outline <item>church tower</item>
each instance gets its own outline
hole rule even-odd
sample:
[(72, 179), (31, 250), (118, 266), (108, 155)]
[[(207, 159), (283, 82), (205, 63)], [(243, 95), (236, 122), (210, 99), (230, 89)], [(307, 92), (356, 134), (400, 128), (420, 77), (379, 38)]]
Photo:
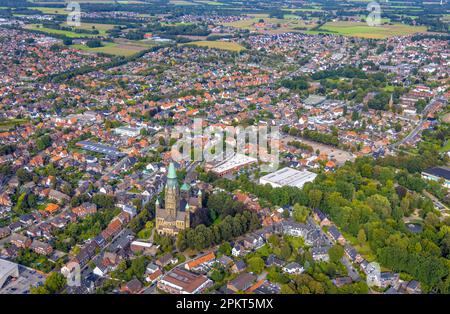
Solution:
[(170, 163), (168, 171), (167, 181), (165, 189), (165, 208), (170, 216), (175, 217), (179, 209), (179, 192), (178, 181), (174, 164)]

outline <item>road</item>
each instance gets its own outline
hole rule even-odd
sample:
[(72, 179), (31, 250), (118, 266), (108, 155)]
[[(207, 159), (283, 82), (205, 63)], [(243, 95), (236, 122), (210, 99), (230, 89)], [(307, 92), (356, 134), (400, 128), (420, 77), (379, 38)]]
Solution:
[(417, 126), (405, 137), (399, 141), (390, 145), (390, 149), (395, 149), (399, 146), (404, 144), (407, 143), (413, 139), (421, 132), (427, 116), (430, 111), (438, 101), (442, 101), (442, 98), (436, 97), (430, 101), (424, 109), (422, 113), (421, 118)]

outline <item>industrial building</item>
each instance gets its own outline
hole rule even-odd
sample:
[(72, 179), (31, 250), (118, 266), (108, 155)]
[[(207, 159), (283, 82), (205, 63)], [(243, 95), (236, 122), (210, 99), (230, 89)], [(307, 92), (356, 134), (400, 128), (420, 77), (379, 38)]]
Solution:
[(273, 187), (279, 187), (288, 186), (301, 188), (306, 182), (312, 182), (316, 178), (317, 174), (306, 170), (301, 171), (291, 168), (286, 167), (281, 169), (277, 171), (264, 176), (260, 178), (260, 184), (269, 184)]
[(9, 277), (19, 278), (19, 273), (18, 264), (2, 259), (0, 259), (0, 290), (6, 282)]

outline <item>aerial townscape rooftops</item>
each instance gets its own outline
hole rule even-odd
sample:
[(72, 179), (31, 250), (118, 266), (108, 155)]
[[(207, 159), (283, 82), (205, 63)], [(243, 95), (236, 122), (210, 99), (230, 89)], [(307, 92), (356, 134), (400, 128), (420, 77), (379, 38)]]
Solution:
[[(49, 307), (42, 296), (32, 310), (95, 308), (81, 301), (72, 308), (68, 294), (110, 294), (113, 302), (92, 301), (104, 311), (107, 304), (132, 312), (131, 303), (143, 301), (151, 312), (160, 304), (165, 309), (213, 311), (223, 303), (228, 307), (285, 312), (304, 309), (311, 294), (333, 294), (337, 303), (313, 299), (312, 308), (324, 310), (327, 305), (342, 304), (343, 309), (357, 308), (353, 294), (367, 295), (400, 294), (446, 295), (450, 293), (450, 50), (450, 14), (448, 0), (409, 1), (325, 0), (296, 1), (284, 0), (214, 0), (122, 1), (0, 0), (0, 267), (0, 294), (54, 294)], [(359, 308), (392, 308), (388, 302), (402, 304), (397, 298), (380, 298)], [(426, 297), (405, 300), (411, 308)], [(1, 302), (22, 307), (22, 300)], [(118, 303), (122, 295), (140, 295)]]

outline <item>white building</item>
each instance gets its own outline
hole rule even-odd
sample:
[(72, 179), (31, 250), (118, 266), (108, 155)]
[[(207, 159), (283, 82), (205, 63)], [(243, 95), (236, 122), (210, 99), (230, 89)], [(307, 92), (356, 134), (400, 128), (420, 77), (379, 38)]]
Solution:
[(306, 170), (301, 171), (294, 169), (286, 167), (281, 169), (277, 171), (264, 176), (260, 178), (260, 184), (269, 184), (273, 187), (279, 187), (288, 186), (302, 188), (305, 183), (311, 182), (316, 178), (317, 174)]
[(119, 135), (123, 136), (134, 137), (138, 136), (140, 133), (141, 128), (129, 127), (119, 127), (115, 129), (114, 128), (114, 132)]

